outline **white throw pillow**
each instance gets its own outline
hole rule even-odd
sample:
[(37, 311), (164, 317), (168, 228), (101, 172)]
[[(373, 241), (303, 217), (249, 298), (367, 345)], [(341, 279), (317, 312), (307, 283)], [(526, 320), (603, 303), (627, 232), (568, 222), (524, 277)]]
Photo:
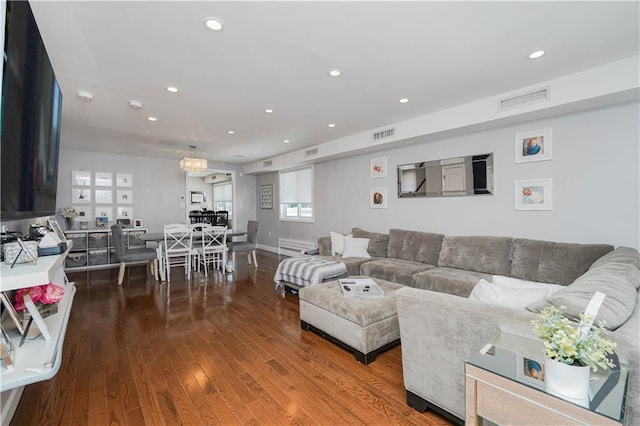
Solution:
[(331, 245), (331, 254), (335, 256), (342, 256), (344, 249), (344, 239), (348, 237), (352, 237), (352, 234), (344, 235), (336, 232), (330, 231)]
[(508, 277), (504, 276), (494, 275), (492, 278), (492, 283), (498, 285), (505, 287), (514, 288), (544, 288), (549, 290), (548, 295), (550, 295), (566, 287), (558, 284), (542, 283), (541, 282), (529, 281), (516, 278)]
[(358, 238), (346, 237), (344, 240), (344, 251), (342, 257), (347, 258), (352, 257), (367, 258), (371, 257), (367, 250), (369, 239), (365, 238)]
[(470, 300), (475, 300), (490, 304), (502, 306), (517, 309), (524, 310), (529, 304), (539, 300), (545, 299), (550, 289), (542, 288), (514, 288), (497, 285), (481, 279), (474, 287), (469, 297)]

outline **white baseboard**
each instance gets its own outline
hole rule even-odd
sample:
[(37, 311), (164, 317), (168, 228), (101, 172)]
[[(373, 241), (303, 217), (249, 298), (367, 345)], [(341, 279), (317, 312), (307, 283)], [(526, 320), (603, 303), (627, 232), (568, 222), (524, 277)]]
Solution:
[(257, 244), (256, 248), (267, 251), (277, 254), (278, 254), (278, 249), (279, 248), (266, 245), (261, 244)]

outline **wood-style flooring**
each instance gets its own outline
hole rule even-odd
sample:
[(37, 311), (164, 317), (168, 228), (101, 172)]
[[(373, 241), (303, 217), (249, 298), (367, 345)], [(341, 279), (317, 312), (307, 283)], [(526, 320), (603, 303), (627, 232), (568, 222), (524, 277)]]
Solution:
[(400, 346), (379, 355), (377, 360), (367, 366), (358, 363), (352, 354), (313, 333), (301, 331), (297, 296), (287, 294), (283, 299), (275, 293), (272, 279), (278, 262), (277, 256), (262, 251), (258, 257), (259, 269), (248, 266), (244, 257), (239, 255), (237, 271), (232, 274), (210, 273), (208, 279), (200, 272), (187, 281), (179, 268), (172, 269), (172, 284), (155, 282), (144, 266), (128, 267), (123, 286), (117, 286), (117, 269), (69, 274), (77, 289), (64, 345), (61, 370), (53, 379), (27, 386), (11, 423), (15, 425), (160, 425), (311, 424), (330, 425), (357, 424), (448, 425), (447, 421), (433, 413), (420, 413), (407, 406), (403, 384)]

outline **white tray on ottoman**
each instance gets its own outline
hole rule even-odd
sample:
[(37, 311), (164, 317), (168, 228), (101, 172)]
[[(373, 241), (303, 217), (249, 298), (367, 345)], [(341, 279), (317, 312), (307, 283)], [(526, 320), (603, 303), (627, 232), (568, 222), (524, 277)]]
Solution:
[(384, 292), (384, 296), (380, 297), (352, 298), (344, 297), (337, 280), (313, 286), (301, 288), (299, 294), (300, 316), (302, 329), (307, 331), (311, 330), (354, 352), (357, 360), (365, 365), (376, 360), (377, 354), (400, 343), (399, 326), (397, 316), (395, 291), (405, 286), (378, 279), (373, 279)]

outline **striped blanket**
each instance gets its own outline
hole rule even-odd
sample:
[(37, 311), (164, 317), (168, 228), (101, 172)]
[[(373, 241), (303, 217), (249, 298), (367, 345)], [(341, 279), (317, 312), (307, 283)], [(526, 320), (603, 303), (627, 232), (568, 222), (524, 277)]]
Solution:
[(347, 272), (346, 265), (342, 262), (323, 259), (317, 256), (301, 256), (299, 257), (287, 258), (280, 263), (275, 273), (274, 278), (276, 285), (276, 290), (283, 290), (285, 281), (301, 287), (309, 286), (315, 284), (321, 283), (325, 279), (339, 276)]

